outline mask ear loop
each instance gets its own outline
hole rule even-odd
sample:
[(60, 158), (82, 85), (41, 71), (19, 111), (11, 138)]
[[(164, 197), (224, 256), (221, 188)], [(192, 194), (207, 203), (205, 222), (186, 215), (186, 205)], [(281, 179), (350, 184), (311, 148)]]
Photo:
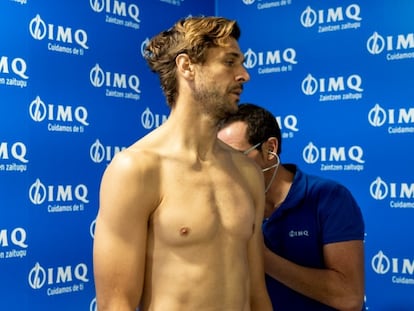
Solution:
[(274, 172), (273, 173), (270, 181), (268, 185), (266, 186), (265, 193), (269, 190), (274, 180), (278, 169), (280, 164), (280, 159), (278, 155), (274, 152), (269, 150), (268, 153), (273, 155), (276, 157), (277, 161), (277, 163), (276, 163), (271, 166), (261, 170), (263, 171), (261, 172), (265, 172), (273, 168), (275, 168)]

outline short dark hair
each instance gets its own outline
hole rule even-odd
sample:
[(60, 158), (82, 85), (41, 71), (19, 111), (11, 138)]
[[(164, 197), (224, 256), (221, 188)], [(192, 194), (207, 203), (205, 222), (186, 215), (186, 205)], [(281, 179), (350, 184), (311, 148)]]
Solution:
[(269, 137), (275, 137), (278, 141), (278, 148), (276, 152), (279, 156), (282, 150), (281, 131), (278, 123), (274, 115), (266, 109), (257, 105), (250, 103), (240, 104), (237, 111), (229, 115), (219, 123), (219, 129), (221, 129), (228, 125), (237, 121), (245, 122), (247, 125), (246, 140), (252, 145), (265, 142)]

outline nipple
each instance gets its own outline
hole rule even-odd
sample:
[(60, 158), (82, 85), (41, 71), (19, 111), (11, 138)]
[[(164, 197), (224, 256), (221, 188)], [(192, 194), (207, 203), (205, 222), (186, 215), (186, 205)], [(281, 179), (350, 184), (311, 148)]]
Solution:
[(183, 236), (187, 236), (189, 234), (190, 230), (188, 227), (182, 227), (179, 232), (180, 232), (180, 235)]

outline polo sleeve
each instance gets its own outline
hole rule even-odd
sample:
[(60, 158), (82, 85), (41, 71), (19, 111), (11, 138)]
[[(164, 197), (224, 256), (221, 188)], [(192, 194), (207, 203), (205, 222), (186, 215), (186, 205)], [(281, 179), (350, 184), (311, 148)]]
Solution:
[(321, 228), (322, 236), (321, 236), (323, 244), (355, 240), (364, 240), (364, 222), (361, 210), (356, 201), (348, 189), (339, 184), (333, 183), (327, 187), (326, 185), (319, 198), (319, 219)]

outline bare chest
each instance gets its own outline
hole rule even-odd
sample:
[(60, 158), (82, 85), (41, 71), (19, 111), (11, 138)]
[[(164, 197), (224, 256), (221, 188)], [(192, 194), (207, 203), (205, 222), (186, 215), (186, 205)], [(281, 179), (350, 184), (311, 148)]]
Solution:
[(212, 168), (205, 168), (198, 170), (182, 167), (173, 167), (163, 174), (162, 199), (152, 218), (152, 225), (157, 237), (167, 244), (187, 244), (213, 241), (224, 238), (242, 240), (248, 240), (252, 234), (255, 215), (255, 209), (252, 196), (246, 184), (237, 170)]

